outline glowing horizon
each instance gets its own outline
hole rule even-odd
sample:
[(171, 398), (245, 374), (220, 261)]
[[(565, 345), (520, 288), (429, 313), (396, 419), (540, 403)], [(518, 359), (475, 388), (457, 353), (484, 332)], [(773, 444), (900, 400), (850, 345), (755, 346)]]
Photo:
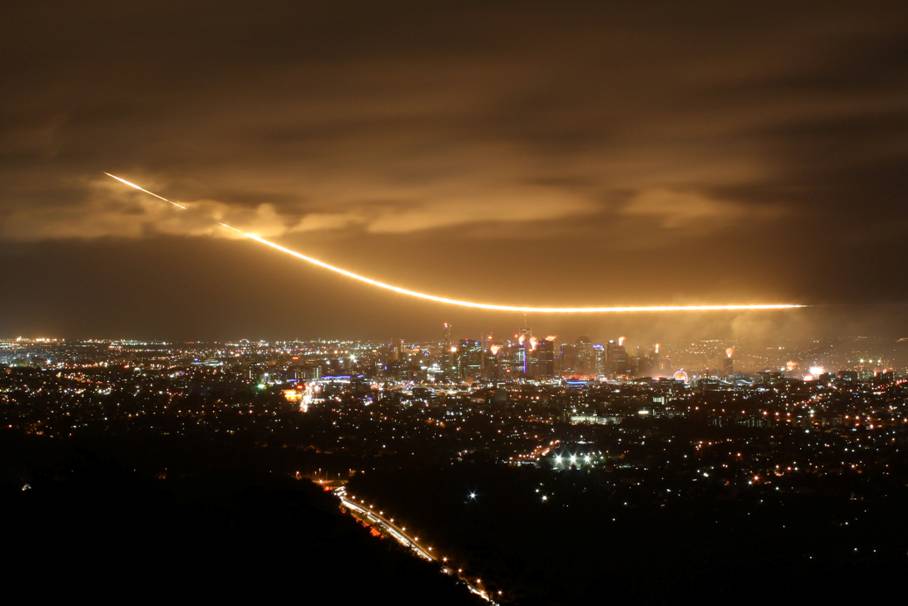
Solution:
[[(221, 227), (239, 235), (244, 238), (320, 268), (364, 284), (412, 298), (448, 305), (481, 310), (520, 313), (569, 314), (659, 313), (674, 312), (755, 311), (771, 311), (795, 309), (807, 307), (803, 304), (781, 303), (733, 304), (655, 305), (633, 306), (541, 306), (488, 303), (454, 298), (418, 291), (384, 282), (328, 263), (264, 238), (254, 233), (246, 232), (227, 223), (212, 221)], [(130, 181), (106, 172), (104, 174), (122, 184), (163, 201), (181, 210), (188, 210), (187, 206), (150, 191)]]

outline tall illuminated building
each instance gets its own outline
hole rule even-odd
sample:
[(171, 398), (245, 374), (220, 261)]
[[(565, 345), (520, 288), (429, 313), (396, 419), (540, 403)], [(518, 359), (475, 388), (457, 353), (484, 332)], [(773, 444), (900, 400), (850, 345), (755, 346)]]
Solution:
[(606, 354), (604, 346), (600, 343), (596, 343), (592, 345), (594, 356), (594, 370), (593, 374), (597, 375), (601, 375), (605, 373), (606, 363)]
[(725, 356), (722, 361), (722, 375), (727, 376), (734, 374), (734, 361), (733, 357), (734, 353), (734, 347), (730, 347), (725, 350)]
[(512, 370), (516, 375), (525, 376), (528, 374), (529, 364), (529, 341), (521, 338), (514, 349), (514, 362)]
[(509, 340), (499, 349), (496, 355), (497, 359), (498, 375), (501, 380), (507, 380), (519, 375), (516, 365), (516, 351), (517, 347), (516, 342)]
[(596, 374), (596, 354), (591, 341), (588, 337), (582, 336), (577, 339), (575, 346), (575, 372), (582, 375), (591, 375)]
[(443, 329), (440, 360), (440, 365), (443, 371), (444, 376), (450, 379), (454, 379), (459, 378), (460, 373), (458, 367), (457, 348), (453, 340), (452, 331), (452, 324), (445, 322), (443, 325)]
[(457, 364), (459, 371), (459, 375), (461, 379), (477, 379), (481, 377), (482, 371), (483, 348), (481, 340), (473, 339), (461, 339), (457, 351)]
[(537, 342), (531, 331), (525, 322), (524, 326), (515, 336), (517, 342), (512, 345), (513, 356), (512, 375), (527, 377), (530, 372), (530, 353), (535, 347)]
[(606, 373), (612, 376), (625, 375), (631, 373), (630, 362), (624, 345), (625, 337), (620, 337), (616, 340), (609, 340), (606, 346)]
[(529, 352), (529, 361), (528, 376), (539, 379), (550, 378), (555, 375), (555, 337), (549, 337), (543, 340), (537, 341), (531, 338), (531, 346)]
[(501, 360), (506, 357), (507, 353), (506, 349), (501, 344), (495, 343), (491, 343), (484, 353), (485, 355), (482, 371), (482, 376), (488, 380), (497, 381), (503, 378), (502, 374), (503, 370)]
[(576, 345), (573, 343), (562, 343), (560, 346), (560, 370), (563, 375), (570, 375), (576, 373)]
[(450, 349), (453, 344), (452, 329), (452, 325), (447, 322), (443, 323), (442, 346), (444, 351), (450, 351)]

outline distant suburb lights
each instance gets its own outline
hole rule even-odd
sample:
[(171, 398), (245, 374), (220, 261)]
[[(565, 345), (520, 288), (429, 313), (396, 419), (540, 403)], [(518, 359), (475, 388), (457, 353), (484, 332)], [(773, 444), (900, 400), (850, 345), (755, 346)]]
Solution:
[[(499, 304), (456, 299), (413, 290), (384, 282), (332, 265), (326, 262), (291, 249), (252, 233), (246, 232), (226, 223), (218, 222), (219, 226), (245, 238), (302, 261), (367, 285), (396, 293), (400, 295), (442, 304), (474, 309), (505, 312), (551, 314), (659, 313), (674, 312), (751, 311), (786, 310), (804, 307), (804, 305), (785, 303), (668, 305), (642, 306), (540, 306)], [(189, 210), (186, 205), (168, 199), (123, 178), (105, 172), (106, 175), (122, 184), (165, 202), (180, 210)]]

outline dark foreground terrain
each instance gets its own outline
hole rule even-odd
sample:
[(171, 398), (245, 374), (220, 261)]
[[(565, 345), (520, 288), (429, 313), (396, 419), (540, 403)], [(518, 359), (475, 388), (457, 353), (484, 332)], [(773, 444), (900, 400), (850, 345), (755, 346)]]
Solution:
[(908, 571), (908, 492), (902, 480), (890, 477), (826, 478), (809, 484), (800, 480), (798, 493), (763, 486), (747, 491), (718, 486), (692, 487), (688, 478), (656, 477), (649, 481), (630, 472), (588, 473), (583, 470), (507, 469), (490, 465), (464, 465), (407, 473), (372, 473), (352, 480), (347, 490), (397, 512), (418, 528), (433, 528), (430, 539), (448, 547), (447, 552), (459, 561), (468, 561), (494, 584), (506, 588), (508, 604), (596, 604), (610, 602), (625, 604), (735, 604), (743, 602), (833, 604), (883, 603), (896, 595), (903, 602)]
[[(480, 604), (464, 587), (386, 539), (378, 540), (339, 511), (334, 496), (279, 469), (280, 452), (202, 439), (86, 437), (67, 442), (5, 433), (0, 440), (7, 587), (43, 596), (121, 600), (140, 598), (238, 599), (258, 602), (327, 600), (343, 604)], [(900, 599), (906, 572), (904, 486), (892, 478), (865, 482), (879, 488), (864, 495), (831, 483), (781, 503), (770, 498), (703, 494), (650, 508), (615, 501), (634, 495), (626, 488), (600, 486), (593, 476), (570, 472), (557, 476), (533, 470), (518, 474), (495, 466), (465, 466), (461, 469), (430, 469), (403, 474), (370, 474), (351, 483), (352, 490), (392, 506), (419, 527), (426, 528), (458, 559), (470, 561), (496, 584), (509, 589), (503, 604), (664, 603), (694, 599), (701, 603), (738, 603), (803, 600), (831, 604)], [(525, 489), (533, 484), (552, 497), (544, 504)], [(478, 489), (477, 500), (464, 499), (464, 486)]]
[(462, 586), (388, 541), (369, 537), (368, 531), (338, 512), (337, 500), (309, 482), (271, 473), (256, 458), (204, 444), (173, 444), (162, 440), (129, 443), (103, 438), (66, 442), (6, 435), (0, 438), (6, 591), (23, 591), (34, 596), (100, 600), (173, 599), (232, 599), (254, 603), (330, 601), (334, 603), (465, 604), (478, 603)]

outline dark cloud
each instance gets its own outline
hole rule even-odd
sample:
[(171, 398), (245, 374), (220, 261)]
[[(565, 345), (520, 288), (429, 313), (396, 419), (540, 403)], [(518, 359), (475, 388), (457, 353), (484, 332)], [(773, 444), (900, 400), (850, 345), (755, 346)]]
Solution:
[[(721, 3), (614, 3), (599, 6), (559, 3), (383, 3), (315, 5), (274, 1), (234, 10), (222, 2), (167, 8), (153, 2), (111, 3), (24, 3), (10, 9), (0, 41), (0, 253), (6, 264), (0, 333), (16, 333), (21, 326), (79, 332), (164, 332), (187, 336), (262, 331), (323, 334), (364, 330), (421, 334), (447, 311), (367, 294), (235, 242), (216, 241), (206, 216), (227, 220), (368, 273), (445, 294), (534, 303), (638, 303), (761, 300), (867, 303), (905, 301), (908, 291), (898, 276), (906, 259), (908, 128), (908, 13), (902, 5), (784, 4), (746, 7)], [(209, 293), (220, 312), (197, 317), (169, 311), (168, 273), (177, 266), (194, 276), (183, 287)], [(189, 218), (105, 180), (101, 171), (114, 171), (192, 205), (199, 213)], [(65, 297), (51, 296), (41, 280), (53, 285), (55, 263), (66, 268)], [(112, 257), (130, 259), (141, 283), (114, 271)], [(239, 295), (235, 281), (264, 288), (258, 296)], [(86, 326), (59, 318), (78, 311)], [(185, 251), (178, 264), (161, 252)], [(235, 258), (219, 264), (212, 251)], [(219, 292), (204, 284), (235, 284)], [(469, 315), (468, 326), (488, 321)]]

